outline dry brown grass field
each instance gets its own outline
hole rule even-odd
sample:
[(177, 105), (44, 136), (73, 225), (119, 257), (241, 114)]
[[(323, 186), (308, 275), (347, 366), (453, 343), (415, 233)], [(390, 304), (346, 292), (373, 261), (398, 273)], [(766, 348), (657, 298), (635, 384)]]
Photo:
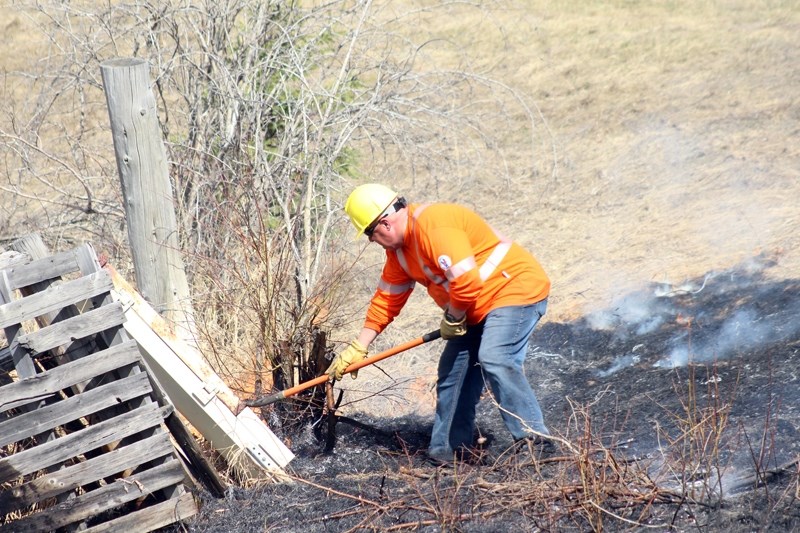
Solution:
[[(460, 174), (429, 179), (422, 168), (412, 175), (365, 161), (362, 172), (392, 184), (412, 200), (465, 202), (486, 216), (496, 227), (532, 249), (553, 280), (549, 309), (541, 328), (577, 320), (613, 306), (630, 293), (657, 282), (675, 286), (722, 272), (731, 277), (757, 258), (769, 257), (771, 267), (764, 270), (765, 281), (796, 288), (800, 264), (800, 46), (800, 7), (791, 0), (647, 1), (572, 1), (444, 2), (395, 0), (375, 17), (406, 17), (405, 37), (426, 44), (419, 68), (455, 68), (464, 64), (519, 97), (503, 118), (495, 147), (487, 147), (480, 169), (462, 168)], [(345, 414), (360, 411), (377, 416), (415, 414), (427, 416), (432, 409), (436, 348), (426, 347), (386, 363), (382, 370), (365, 369), (357, 381), (343, 386), (372, 393), (403, 375), (400, 393), (345, 409)], [(25, 96), (15, 92), (15, 82), (43, 48), (14, 1), (0, 0), (0, 72), (4, 72), (5, 99)], [(415, 295), (408, 311), (384, 334), (386, 345), (416, 337), (436, 327), (438, 314), (422, 295)], [(5, 241), (36, 228), (16, 225), (13, 220), (0, 220)], [(372, 285), (370, 279), (353, 299), (354, 316), (364, 310)], [(369, 248), (366, 256), (376, 277), (381, 253)], [(0, 191), (0, 206), (14, 202), (7, 188)], [(777, 299), (765, 303), (774, 315), (785, 305)], [(581, 363), (573, 361), (564, 367), (580, 372)], [(797, 353), (795, 336), (786, 353)], [(735, 294), (726, 305), (736, 305)]]
[[(511, 184), (492, 201), (465, 189), (454, 193), (480, 206), (536, 252), (554, 279), (552, 316), (565, 316), (595, 304), (602, 305), (629, 285), (655, 280), (676, 282), (733, 264), (767, 249), (784, 253), (775, 275), (791, 277), (798, 271), (798, 190), (800, 186), (797, 89), (800, 79), (794, 35), (800, 22), (800, 13), (793, 2), (519, 2), (514, 7), (493, 12), (496, 19), (475, 20), (454, 15), (450, 21), (431, 24), (433, 37), (460, 38), (464, 53), (484, 65), (493, 76), (529, 95), (543, 116), (534, 133), (552, 143), (552, 153), (543, 150), (533, 156), (550, 160), (554, 172)], [(511, 131), (506, 142), (520, 141)]]
[[(800, 132), (800, 55), (796, 43), (800, 12), (794, 2), (740, 1), (710, 2), (409, 2), (392, 2), (374, 16), (403, 19), (408, 40), (426, 44), (420, 68), (454, 68), (467, 63), (472, 71), (497, 81), (498, 90), (513, 90), (522, 103), (504, 116), (496, 149), (487, 149), (480, 168), (463, 168), (461, 174), (441, 177), (435, 183), (421, 171), (412, 176), (391, 168), (374, 168), (365, 160), (363, 173), (392, 184), (412, 199), (457, 201), (475, 207), (503, 231), (530, 248), (540, 259), (554, 282), (546, 321), (569, 320), (608, 306), (629, 291), (651, 282), (674, 283), (724, 269), (765, 252), (780, 258), (769, 274), (779, 279), (795, 277), (800, 270)], [(28, 94), (19, 92), (27, 69), (52, 53), (17, 2), (0, 3), (0, 55), (6, 111), (19, 107)], [(435, 326), (438, 315), (423, 295), (415, 296), (409, 309), (385, 335), (385, 346), (416, 336)], [(6, 207), (21, 201), (6, 186), (0, 192), (4, 241), (38, 229), (29, 216), (19, 224), (19, 213)], [(373, 282), (367, 280), (353, 313), (357, 317), (368, 298)], [(368, 246), (367, 260), (376, 276), (381, 252)], [(102, 135), (105, 118), (102, 107), (88, 110)], [(430, 390), (425, 376), (416, 388)], [(107, 158), (114, 161), (109, 135)], [(428, 350), (426, 360), (432, 362), (435, 350)]]
[[(800, 271), (798, 217), (799, 177), (798, 104), (800, 65), (796, 43), (800, 12), (794, 2), (753, 1), (707, 2), (454, 2), (447, 10), (414, 16), (412, 40), (441, 42), (426, 59), (442, 67), (469, 61), (474, 69), (518, 91), (539, 118), (532, 126), (520, 111), (520, 124), (509, 124), (501, 148), (516, 180), (462, 185), (465, 176), (454, 176), (446, 191), (413, 186), (408, 177), (393, 175), (391, 179), (411, 198), (459, 200), (479, 208), (492, 221), (538, 254), (554, 282), (550, 318), (575, 317), (587, 307), (606, 303), (626, 287), (654, 280), (675, 282), (734, 264), (763, 250), (782, 254), (774, 276), (790, 276)], [(11, 110), (15, 86), (27, 67), (43, 59), (47, 49), (15, 2), (0, 3), (0, 68), (4, 74), (5, 111)], [(392, 2), (395, 12), (422, 8), (439, 2)], [(4, 228), (3, 239), (15, 238), (14, 226)], [(12, 202), (7, 189), (0, 192), (3, 204)], [(499, 163), (487, 158), (485, 168)]]

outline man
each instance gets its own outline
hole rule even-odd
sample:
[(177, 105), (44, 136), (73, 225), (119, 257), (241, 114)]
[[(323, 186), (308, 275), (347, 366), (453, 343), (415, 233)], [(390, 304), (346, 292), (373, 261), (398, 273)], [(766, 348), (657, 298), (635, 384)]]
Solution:
[(367, 312), (365, 323), (357, 339), (335, 357), (327, 372), (332, 379), (340, 379), (347, 366), (366, 357), (371, 343), (401, 311), (416, 283), (421, 283), (443, 311), (440, 329), (446, 343), (438, 364), (437, 405), (428, 454), (436, 460), (449, 461), (472, 445), (477, 405), (486, 382), (500, 410), (505, 424), (515, 440), (552, 447), (537, 399), (523, 372), (529, 337), (546, 310), (550, 281), (537, 260), (523, 248), (498, 234), (479, 215), (464, 207), (452, 204), (408, 204), (391, 189), (380, 184), (366, 184), (356, 188), (346, 200), (345, 210), (358, 232), (386, 249), (386, 260), (378, 286)]

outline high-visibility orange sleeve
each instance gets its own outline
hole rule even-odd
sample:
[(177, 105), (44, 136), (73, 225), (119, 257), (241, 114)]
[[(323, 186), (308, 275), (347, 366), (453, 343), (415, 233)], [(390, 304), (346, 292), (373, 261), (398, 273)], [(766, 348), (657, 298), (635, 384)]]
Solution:
[(400, 265), (394, 252), (387, 251), (387, 256), (379, 282), (368, 309), (364, 327), (375, 330), (380, 333), (394, 320), (410, 296), (415, 286), (415, 281), (407, 275)]

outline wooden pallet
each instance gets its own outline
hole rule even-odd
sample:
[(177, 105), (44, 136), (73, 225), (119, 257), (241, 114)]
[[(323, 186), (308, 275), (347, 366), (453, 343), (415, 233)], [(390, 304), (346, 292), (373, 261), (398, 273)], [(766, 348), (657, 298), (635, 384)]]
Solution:
[(113, 285), (108, 272), (98, 268), (93, 250), (86, 246), (22, 264), (18, 261), (0, 272), (0, 325), (9, 341), (4, 360), (13, 362), (17, 379), (0, 387), (0, 532), (38, 532), (58, 529), (94, 531), (151, 531), (197, 514), (197, 505), (187, 488), (193, 484), (185, 462), (179, 457), (164, 420), (173, 417), (172, 408), (139, 352), (138, 346), (123, 329), (124, 307), (111, 296)]

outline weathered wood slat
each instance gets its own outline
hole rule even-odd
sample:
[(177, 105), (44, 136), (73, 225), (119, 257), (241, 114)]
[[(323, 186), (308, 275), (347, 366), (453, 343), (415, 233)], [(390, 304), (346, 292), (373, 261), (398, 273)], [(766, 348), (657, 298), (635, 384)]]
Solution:
[(129, 533), (133, 531), (140, 533), (150, 532), (188, 518), (194, 515), (199, 511), (191, 493), (183, 493), (177, 498), (156, 504), (108, 522), (87, 529), (82, 533)]
[(87, 484), (110, 476), (129, 468), (134, 468), (149, 461), (172, 454), (174, 448), (166, 432), (155, 435), (88, 460), (48, 474), (0, 493), (0, 515), (4, 515)]
[(51, 429), (137, 397), (144, 396), (152, 391), (147, 374), (140, 373), (129, 377), (100, 386), (86, 392), (20, 415), (0, 423), (0, 447)]
[(219, 498), (223, 497), (227, 487), (227, 483), (203, 454), (203, 450), (193, 435), (185, 425), (176, 412), (164, 418), (164, 422), (182, 452), (191, 474), (200, 481), (213, 496)]
[(10, 283), (9, 276), (10, 269), (17, 266), (21, 266), (32, 261), (29, 255), (15, 251), (7, 251), (0, 254), (0, 305), (8, 303), (12, 301), (13, 290)]
[(96, 273), (63, 283), (51, 286), (45, 290), (33, 294), (24, 298), (6, 303), (0, 307), (0, 329), (49, 313), (54, 312), (80, 301), (90, 298), (111, 290), (113, 285), (109, 275), (106, 271), (102, 270)]
[[(33, 361), (29, 353), (19, 346), (17, 342), (18, 338), (25, 333), (22, 329), (21, 324), (13, 324), (6, 327), (2, 328), (9, 346), (9, 352), (13, 365), (16, 370), (19, 377), (24, 378), (34, 375), (36, 371)], [(7, 271), (4, 270), (0, 272), (0, 309), (13, 300), (10, 291), (7, 286)]]
[(74, 251), (68, 251), (59, 253), (35, 260), (23, 266), (11, 267), (8, 272), (9, 285), (12, 290), (32, 285), (36, 283), (53, 279), (69, 273), (79, 271), (79, 266)]
[(0, 252), (0, 270), (16, 267), (24, 264), (30, 261), (30, 257), (23, 253), (13, 250), (8, 250)]
[[(35, 260), (42, 261), (45, 266), (46, 273), (39, 276), (30, 276), (25, 279), (17, 279), (13, 285), (22, 285), (33, 282), (33, 284), (20, 287), (19, 291), (23, 297), (46, 290), (51, 286), (61, 283), (61, 277), (55, 277), (36, 282), (34, 280), (40, 277), (56, 276), (61, 273), (65, 274), (76, 269), (83, 275), (82, 267), (87, 266), (88, 256), (94, 256), (94, 251), (90, 244), (85, 244), (75, 249), (71, 252), (73, 256), (66, 255), (64, 261), (53, 260), (53, 264), (59, 265), (59, 268), (47, 268), (53, 266), (47, 263), (51, 258), (49, 251), (39, 235), (32, 235), (14, 242), (14, 245)], [(36, 317), (36, 321), (39, 327), (45, 327), (55, 322), (76, 316), (81, 313), (78, 308), (84, 301), (80, 301), (62, 308)], [(61, 346), (52, 351), (51, 355), (55, 356), (54, 362), (61, 364), (71, 359), (76, 359), (86, 355), (95, 349), (83, 342), (69, 345), (69, 355), (65, 354), (66, 346)], [(30, 357), (23, 349), (23, 354), (15, 354), (15, 359)], [(78, 393), (82, 388), (83, 384), (78, 384), (72, 388)], [(110, 293), (101, 293), (100, 298)], [(10, 283), (9, 279), (5, 279), (6, 284)], [(6, 302), (13, 301), (9, 297)], [(90, 272), (97, 272), (97, 268)], [(32, 375), (25, 372), (25, 376)], [(22, 362), (27, 365), (27, 360)], [(25, 271), (23, 276), (29, 272)]]
[[(23, 397), (13, 402), (0, 403), (0, 411), (1, 411), (23, 407), (24, 409), (35, 409), (37, 405), (32, 405), (28, 407), (23, 406), (40, 402), (54, 396), (55, 393), (33, 393), (32, 395)], [(2, 389), (0, 389), (0, 393), (2, 393)]]
[(109, 420), (104, 421), (68, 435), (0, 459), (0, 483), (12, 480), (17, 478), (62, 462), (91, 450), (96, 449), (160, 424), (164, 416), (157, 404), (151, 403)]
[(9, 248), (18, 252), (26, 255), (32, 260), (40, 259), (50, 254), (48, 247), (44, 242), (40, 234), (36, 233), (32, 233), (23, 236), (10, 243)]
[(11, 523), (0, 528), (0, 532), (9, 531), (16, 533), (36, 533), (53, 530), (90, 517), (164, 488), (180, 483), (186, 475), (177, 459), (125, 478), (121, 479)]
[(129, 341), (88, 356), (5, 386), (0, 388), (0, 411), (17, 407), (38, 399), (43, 395), (50, 395), (68, 387), (127, 365), (142, 361), (135, 341)]
[(84, 245), (74, 250), (79, 269), (82, 275), (88, 275), (98, 271), (102, 268), (96, 254), (94, 247), (89, 243), (85, 243)]
[(58, 322), (34, 332), (19, 337), (19, 344), (36, 353), (40, 353), (71, 342), (77, 339), (81, 339), (120, 325), (125, 321), (122, 303), (116, 302), (98, 308), (74, 317)]

